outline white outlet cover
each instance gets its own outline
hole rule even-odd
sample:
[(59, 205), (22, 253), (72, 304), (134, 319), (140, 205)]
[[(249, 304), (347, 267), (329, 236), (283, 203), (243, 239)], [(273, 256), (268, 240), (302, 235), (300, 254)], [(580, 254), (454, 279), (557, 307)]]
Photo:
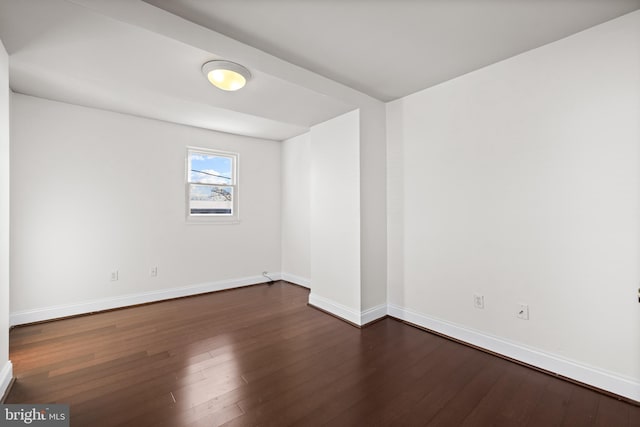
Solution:
[(483, 309), (484, 307), (484, 295), (474, 294), (474, 307), (479, 309)]
[(518, 304), (517, 313), (517, 317), (520, 319), (525, 320), (529, 320), (529, 309), (528, 304)]

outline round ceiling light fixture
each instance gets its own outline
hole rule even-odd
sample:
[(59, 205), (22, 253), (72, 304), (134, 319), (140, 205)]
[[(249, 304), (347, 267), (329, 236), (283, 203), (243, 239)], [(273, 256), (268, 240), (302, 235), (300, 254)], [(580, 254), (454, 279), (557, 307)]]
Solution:
[(202, 67), (202, 72), (207, 78), (209, 82), (220, 89), (227, 91), (235, 91), (244, 87), (251, 77), (251, 74), (248, 69), (241, 65), (233, 62), (222, 60), (214, 60), (205, 63)]

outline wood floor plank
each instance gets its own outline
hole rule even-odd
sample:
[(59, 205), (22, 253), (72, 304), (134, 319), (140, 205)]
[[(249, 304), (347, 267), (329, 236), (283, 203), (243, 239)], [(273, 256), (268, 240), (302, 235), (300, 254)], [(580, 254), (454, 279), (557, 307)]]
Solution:
[[(416, 340), (397, 339), (400, 334), (394, 334), (383, 341), (364, 344), (365, 352), (354, 359), (343, 361), (341, 368), (348, 368), (348, 374), (331, 376), (331, 372), (326, 373), (332, 381), (331, 388), (318, 390), (310, 390), (307, 384), (295, 390), (288, 391), (297, 395), (298, 404), (292, 405), (284, 410), (273, 405), (259, 407), (252, 410), (241, 406), (247, 414), (237, 422), (249, 421), (254, 422), (267, 414), (268, 418), (274, 420), (277, 425), (288, 425), (298, 421), (311, 411), (320, 408), (328, 412), (326, 404), (334, 400), (348, 403), (352, 409), (362, 400), (376, 398), (378, 392), (384, 392), (388, 389), (389, 383), (399, 372), (407, 369), (434, 349)], [(397, 357), (396, 351), (405, 355), (402, 364), (397, 364), (395, 369), (388, 369), (392, 364), (392, 359)], [(392, 323), (371, 326), (383, 327), (392, 325)], [(363, 356), (368, 363), (362, 364)], [(371, 405), (367, 403), (367, 408), (371, 410)], [(397, 327), (404, 329), (398, 322)], [(375, 356), (367, 359), (370, 354)]]
[(601, 396), (582, 387), (575, 385), (572, 389), (570, 398), (564, 419), (562, 421), (562, 425), (567, 427), (576, 426), (583, 426), (588, 427), (594, 425), (598, 407), (598, 401)]
[[(437, 351), (451, 342), (442, 338), (425, 334), (426, 340), (421, 340), (419, 350), (411, 353), (405, 353), (401, 363), (394, 363), (381, 374), (370, 375), (364, 382), (359, 380), (353, 382), (349, 385), (342, 382), (333, 387), (330, 393), (326, 393), (323, 400), (316, 397), (316, 408), (295, 421), (295, 425), (320, 425), (327, 422), (334, 423), (344, 422), (345, 414), (357, 418), (364, 424), (369, 425), (389, 421), (409, 402), (412, 404), (416, 401), (403, 393), (408, 389), (414, 389), (416, 382), (420, 380), (448, 355), (448, 351)], [(384, 350), (392, 354), (403, 349), (390, 346)], [(367, 393), (358, 393), (359, 389), (366, 389)], [(371, 404), (372, 400), (376, 402), (375, 408)]]
[(414, 405), (413, 410), (393, 421), (399, 425), (424, 425), (431, 421), (435, 415), (439, 413), (474, 376), (481, 370), (485, 369), (489, 362), (489, 357), (481, 357), (476, 360), (476, 350), (465, 347), (464, 348), (456, 347), (452, 352), (450, 357), (442, 364), (441, 368), (428, 377), (428, 380), (421, 387), (424, 392), (421, 399)]
[(571, 392), (573, 384), (569, 383), (558, 378), (550, 378), (538, 403), (536, 408), (526, 422), (525, 425), (533, 427), (543, 425), (556, 426), (560, 426), (566, 415), (571, 396)]
[(500, 363), (503, 374), (500, 378), (488, 391), (481, 399), (478, 404), (464, 420), (460, 425), (467, 427), (482, 427), (488, 425), (508, 425), (508, 423), (500, 422), (500, 418), (496, 416), (496, 408), (500, 408), (504, 406), (512, 406), (518, 403), (512, 399), (514, 394), (520, 385), (526, 378), (526, 374), (527, 368), (511, 363)]
[(307, 305), (309, 290), (282, 281), (198, 296), (14, 328), (10, 333), (10, 355), (17, 379), (7, 398), (7, 403), (70, 403), (73, 427), (150, 426), (156, 427), (211, 426), (324, 426), (400, 426), (405, 425), (464, 426), (634, 426), (639, 425), (640, 408), (462, 345), (388, 318), (361, 330)]
[(607, 396), (600, 396), (598, 403), (598, 408), (595, 421), (595, 425), (599, 427), (612, 426), (626, 427), (629, 426), (629, 415), (630, 407), (622, 402)]
[(629, 406), (629, 425), (632, 426), (640, 426), (640, 406)]
[[(270, 392), (263, 394), (257, 399), (245, 399), (239, 402), (239, 406), (245, 411), (245, 416), (234, 425), (241, 425), (245, 422), (257, 422), (267, 416), (271, 416), (281, 425), (286, 422), (290, 422), (297, 405), (305, 405), (305, 408), (309, 408), (309, 402), (321, 398), (322, 394), (328, 390), (333, 390), (337, 382), (350, 384), (357, 383), (359, 378), (380, 370), (384, 365), (384, 360), (363, 358), (363, 349), (361, 345), (354, 345), (350, 342), (349, 351), (343, 352), (329, 352), (322, 355), (322, 362), (303, 366), (304, 372), (281, 372), (277, 377), (277, 382), (271, 384), (272, 388), (276, 393)], [(364, 347), (371, 349), (377, 345), (375, 341), (383, 341), (377, 336), (372, 340), (368, 340)], [(385, 336), (389, 343), (397, 342), (393, 336)], [(309, 376), (307, 381), (300, 381), (301, 377)], [(298, 402), (294, 406), (286, 403)], [(357, 332), (352, 329), (350, 333)]]

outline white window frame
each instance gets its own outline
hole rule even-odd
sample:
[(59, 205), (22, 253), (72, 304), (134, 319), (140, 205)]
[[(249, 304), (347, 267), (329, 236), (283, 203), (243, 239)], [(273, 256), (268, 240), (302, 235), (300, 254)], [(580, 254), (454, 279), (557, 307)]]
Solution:
[[(240, 223), (239, 208), (239, 154), (230, 152), (207, 148), (188, 146), (186, 151), (185, 162), (185, 205), (187, 223), (216, 224)], [(210, 185), (214, 188), (218, 184), (207, 184), (195, 182), (191, 182), (191, 166), (190, 158), (192, 153), (199, 154), (210, 155), (229, 158), (232, 160), (232, 165), (231, 182), (228, 184), (220, 184), (221, 187), (232, 187), (232, 214), (191, 214), (190, 191), (192, 185)]]

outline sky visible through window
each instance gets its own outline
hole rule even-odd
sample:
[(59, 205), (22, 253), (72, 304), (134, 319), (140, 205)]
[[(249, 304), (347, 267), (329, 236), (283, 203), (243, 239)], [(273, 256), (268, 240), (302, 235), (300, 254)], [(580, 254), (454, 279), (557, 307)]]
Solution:
[(214, 155), (210, 155), (201, 153), (190, 153), (190, 182), (197, 183), (220, 184), (232, 184), (231, 178), (232, 168), (232, 159), (228, 157), (222, 157)]

